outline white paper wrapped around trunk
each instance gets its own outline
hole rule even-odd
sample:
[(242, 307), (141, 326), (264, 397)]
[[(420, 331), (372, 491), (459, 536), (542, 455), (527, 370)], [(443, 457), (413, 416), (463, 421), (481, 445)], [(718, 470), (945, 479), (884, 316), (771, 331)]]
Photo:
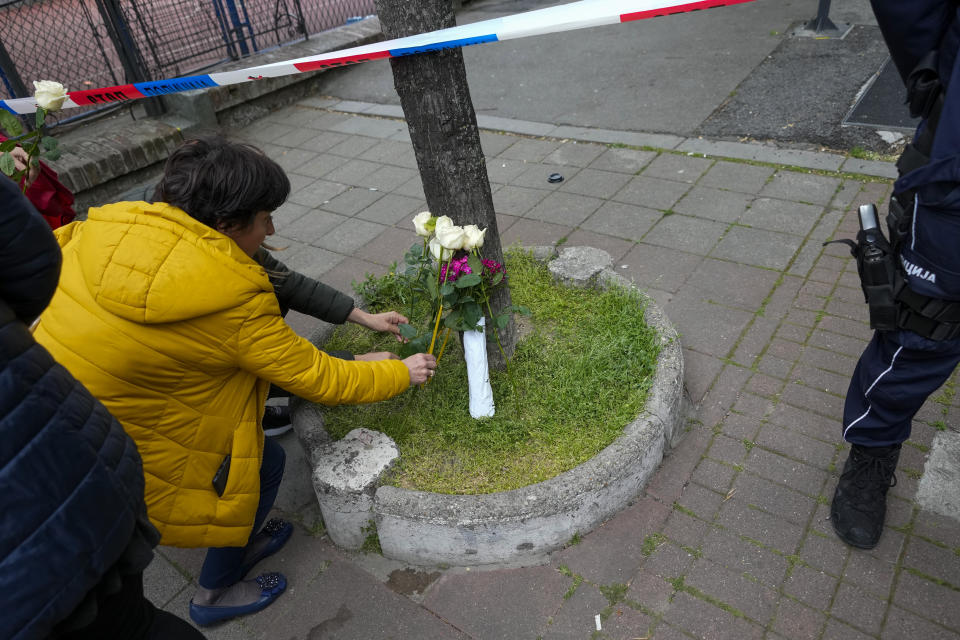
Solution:
[(484, 330), (485, 318), (480, 318), (480, 330), (464, 332), (463, 341), (469, 388), (469, 408), (470, 414), (473, 418), (492, 417), (495, 411), (492, 389), (490, 383), (486, 347), (486, 338)]

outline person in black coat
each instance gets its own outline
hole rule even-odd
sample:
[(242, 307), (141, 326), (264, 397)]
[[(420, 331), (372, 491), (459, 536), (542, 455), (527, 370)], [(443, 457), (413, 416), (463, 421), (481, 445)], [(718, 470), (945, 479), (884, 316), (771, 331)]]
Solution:
[(145, 515), (143, 466), (135, 445), (115, 418), (32, 337), (29, 327), (46, 306), (56, 289), (61, 263), (60, 250), (49, 226), (10, 179), (0, 179), (0, 447), (0, 637), (13, 640), (41, 638), (204, 638), (195, 628), (171, 614), (157, 610), (143, 596), (142, 573), (151, 560), (159, 536)]

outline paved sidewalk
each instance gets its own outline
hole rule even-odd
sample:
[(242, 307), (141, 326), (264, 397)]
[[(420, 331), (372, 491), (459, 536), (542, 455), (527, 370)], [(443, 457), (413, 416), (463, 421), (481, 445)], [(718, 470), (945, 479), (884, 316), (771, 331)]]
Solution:
[[(765, 146), (481, 118), (482, 138), (503, 243), (589, 245), (610, 252), (618, 271), (648, 291), (682, 332), (687, 386), (694, 403), (689, 432), (632, 506), (542, 566), (518, 569), (474, 570), (408, 567), (376, 556), (340, 552), (324, 536), (306, 465), (295, 436), (282, 437), (289, 463), (277, 507), (300, 525), (289, 545), (261, 568), (286, 572), (290, 587), (276, 604), (256, 615), (206, 630), (208, 638), (471, 638), (482, 639), (647, 638), (960, 639), (960, 523), (920, 508), (915, 498), (927, 455), (939, 435), (957, 427), (960, 402), (949, 385), (922, 409), (903, 453), (882, 542), (873, 552), (853, 551), (835, 539), (827, 518), (830, 498), (847, 449), (841, 444), (839, 422), (848, 377), (870, 333), (855, 267), (843, 245), (820, 246), (826, 238), (854, 235), (856, 205), (887, 200), (893, 167), (832, 154), (782, 150)], [(383, 273), (415, 239), (410, 217), (426, 207), (406, 126), (394, 107), (313, 97), (233, 133), (262, 147), (288, 170), (295, 191), (274, 217), (287, 265), (345, 290), (366, 272)], [(184, 618), (204, 551), (161, 548), (145, 579), (149, 598)], [(289, 322), (305, 335), (316, 325), (295, 314)], [(566, 177), (559, 185), (546, 182), (555, 171)]]

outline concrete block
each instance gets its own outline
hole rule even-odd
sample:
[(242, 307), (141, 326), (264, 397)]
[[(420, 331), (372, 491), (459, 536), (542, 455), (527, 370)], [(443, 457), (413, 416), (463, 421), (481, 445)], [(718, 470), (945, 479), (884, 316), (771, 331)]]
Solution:
[(605, 251), (591, 247), (570, 247), (561, 249), (557, 258), (548, 263), (548, 268), (555, 280), (573, 286), (592, 287), (597, 285), (597, 279), (601, 271), (612, 268), (613, 264), (611, 256)]
[(917, 492), (917, 502), (924, 508), (960, 521), (960, 434), (953, 431), (945, 431), (936, 434)]
[(382, 474), (388, 470), (399, 457), (399, 450), (394, 442), (386, 434), (366, 429), (354, 429), (341, 440), (323, 445), (317, 453), (313, 467), (313, 482), (327, 531), (333, 541), (339, 546), (350, 549), (359, 549), (368, 535), (367, 529), (372, 518), (373, 493)]

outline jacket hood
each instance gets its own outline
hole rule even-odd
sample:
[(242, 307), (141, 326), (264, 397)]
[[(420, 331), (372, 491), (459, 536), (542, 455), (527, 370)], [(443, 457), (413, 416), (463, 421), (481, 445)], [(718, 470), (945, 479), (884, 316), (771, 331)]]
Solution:
[(87, 221), (74, 223), (57, 231), (64, 254), (75, 251), (84, 258), (73, 263), (82, 271), (83, 281), (96, 302), (111, 313), (136, 323), (151, 324), (183, 321), (238, 306), (253, 297), (273, 289), (263, 268), (241, 250), (232, 239), (196, 220), (180, 209), (165, 203), (122, 202), (90, 209)]

